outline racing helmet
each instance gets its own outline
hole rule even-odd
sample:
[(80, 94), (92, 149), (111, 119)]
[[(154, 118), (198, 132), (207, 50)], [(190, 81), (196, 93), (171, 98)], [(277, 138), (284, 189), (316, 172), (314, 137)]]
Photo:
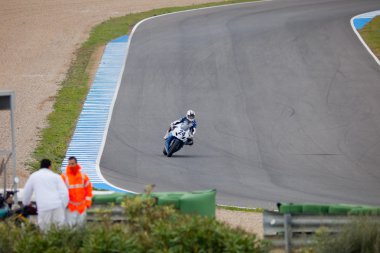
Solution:
[(192, 110), (188, 110), (186, 114), (186, 118), (190, 121), (192, 121), (190, 122), (194, 121), (195, 117), (195, 112)]

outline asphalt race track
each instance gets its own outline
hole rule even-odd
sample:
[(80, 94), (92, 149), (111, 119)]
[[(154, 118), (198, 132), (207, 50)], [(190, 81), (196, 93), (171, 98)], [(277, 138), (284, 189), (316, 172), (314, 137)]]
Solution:
[[(144, 21), (132, 35), (124, 72), (100, 165), (104, 177), (114, 185), (140, 193), (146, 184), (156, 183), (156, 191), (188, 191), (217, 188), (217, 203), (244, 206), (262, 206), (277, 202), (303, 202), (380, 204), (380, 68), (360, 42), (351, 28), (350, 19), (357, 14), (380, 9), (380, 0), (274, 0), (199, 10), (164, 16)], [(186, 146), (170, 159), (162, 155), (163, 136), (170, 122), (185, 114), (187, 109), (192, 109), (197, 113), (198, 129), (193, 147)]]

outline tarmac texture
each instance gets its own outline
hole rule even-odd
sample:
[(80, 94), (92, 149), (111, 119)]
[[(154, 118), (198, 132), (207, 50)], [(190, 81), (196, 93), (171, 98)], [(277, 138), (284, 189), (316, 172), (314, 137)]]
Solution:
[[(375, 0), (275, 0), (206, 9), (157, 17), (141, 23), (132, 35), (124, 73), (114, 109), (100, 165), (103, 176), (114, 185), (134, 191), (141, 192), (146, 184), (155, 183), (158, 191), (188, 191), (217, 188), (217, 202), (221, 204), (264, 207), (279, 202), (302, 202), (380, 204), (380, 68), (357, 38), (350, 24), (351, 17), (364, 12), (380, 9), (380, 2)], [(198, 124), (194, 145), (185, 147), (169, 159), (162, 154), (163, 136), (170, 122), (184, 115), (187, 109), (195, 110)]]

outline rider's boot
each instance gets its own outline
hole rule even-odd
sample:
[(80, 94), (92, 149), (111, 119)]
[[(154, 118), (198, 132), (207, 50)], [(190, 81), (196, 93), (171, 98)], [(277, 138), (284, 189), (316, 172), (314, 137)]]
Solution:
[(185, 145), (193, 145), (194, 143), (193, 138), (188, 138), (186, 142), (185, 141)]

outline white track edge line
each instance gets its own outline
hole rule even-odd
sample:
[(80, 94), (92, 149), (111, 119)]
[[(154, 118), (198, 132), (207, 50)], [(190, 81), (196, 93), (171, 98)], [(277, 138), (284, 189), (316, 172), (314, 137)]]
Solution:
[[(357, 15), (351, 18), (350, 22), (353, 30), (354, 32), (357, 36), (360, 41), (379, 66), (380, 66), (380, 61), (370, 48), (368, 46), (359, 33), (354, 25), (354, 19), (359, 18), (359, 17), (364, 14), (360, 14), (361, 15)], [(365, 14), (367, 13), (363, 13)]]

